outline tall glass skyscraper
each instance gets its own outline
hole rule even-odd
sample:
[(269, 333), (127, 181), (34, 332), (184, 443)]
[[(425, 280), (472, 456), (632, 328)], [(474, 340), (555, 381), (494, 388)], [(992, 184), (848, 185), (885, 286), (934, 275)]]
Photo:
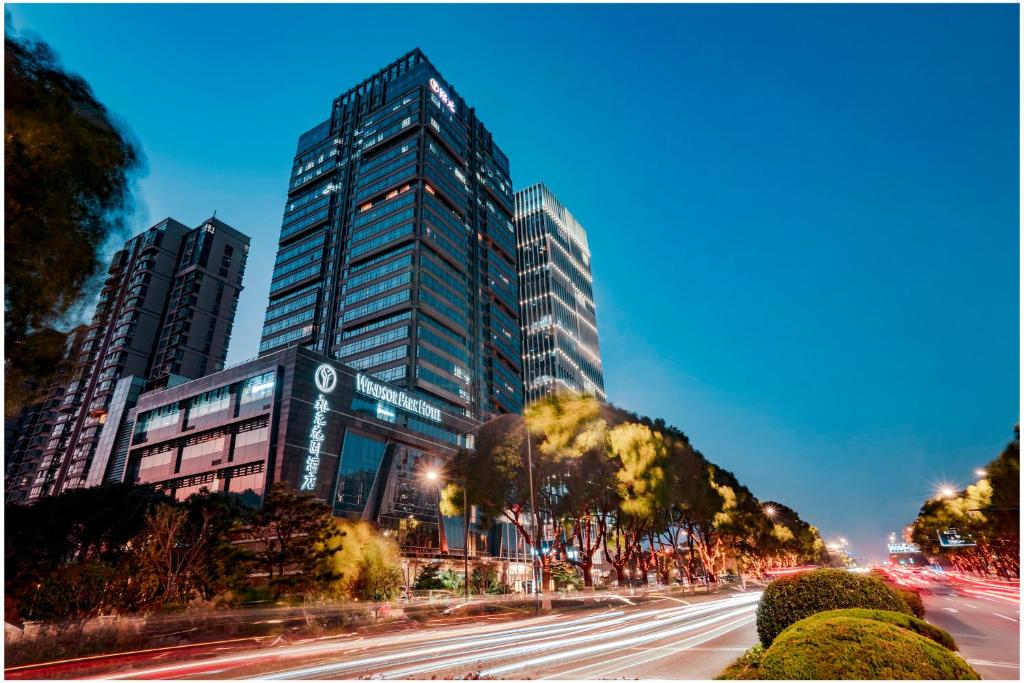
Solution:
[(260, 347), (261, 355), (295, 344), (314, 350), (460, 414), (484, 418), (501, 412), (518, 412), (523, 405), (513, 197), (508, 160), (469, 106), (417, 48), (333, 100), (327, 120), (300, 136), (292, 170)]
[(602, 400), (606, 399), (596, 323), (596, 310), (593, 297), (589, 247), (583, 227), (542, 182), (515, 193), (515, 220), (518, 242), (518, 264), (521, 293), (523, 366), (526, 401), (531, 401), (560, 388), (592, 394)]

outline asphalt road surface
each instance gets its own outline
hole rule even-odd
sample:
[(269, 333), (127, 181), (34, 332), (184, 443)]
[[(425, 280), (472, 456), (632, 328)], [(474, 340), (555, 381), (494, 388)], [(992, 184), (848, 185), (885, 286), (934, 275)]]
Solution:
[(450, 678), (479, 675), (491, 678), (651, 678), (706, 679), (713, 677), (756, 641), (754, 614), (761, 591), (747, 590), (694, 598), (665, 597), (642, 605), (632, 605), (624, 595), (621, 607), (599, 611), (551, 614), (505, 623), (477, 623), (363, 637), (351, 635), (319, 639), (310, 642), (259, 648), (191, 661), (103, 673), (103, 679), (208, 678), (334, 679), (369, 678)]
[(961, 654), (982, 677), (988, 679), (1020, 679), (1020, 590), (1018, 582), (1009, 582), (996, 579), (985, 579), (926, 571), (904, 572), (896, 574), (905, 582), (921, 590), (928, 621), (948, 631), (956, 640)]

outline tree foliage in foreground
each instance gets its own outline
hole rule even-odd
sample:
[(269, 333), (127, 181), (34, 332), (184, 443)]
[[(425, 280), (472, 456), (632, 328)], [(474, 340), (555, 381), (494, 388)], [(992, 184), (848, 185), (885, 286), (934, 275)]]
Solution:
[(131, 205), (132, 176), (141, 168), (141, 152), (81, 77), (66, 72), (47, 43), (11, 34), (9, 15), (5, 37), (5, 413), (10, 416), (47, 389), (59, 360), (66, 330), (82, 308), (90, 304), (91, 285), (102, 272), (105, 244), (122, 234)]
[[(769, 520), (760, 501), (730, 473), (707, 461), (678, 429), (601, 403), (592, 397), (557, 393), (533, 403), (523, 416), (503, 415), (481, 426), (474, 451), (460, 454), (452, 466), (456, 480), (464, 481), (468, 498), (485, 516), (514, 525), (529, 545), (534, 545), (535, 521), (530, 499), (528, 462), (532, 462), (537, 512), (558, 529), (544, 558), (546, 575), (551, 575), (551, 557), (561, 558), (579, 568), (586, 586), (593, 585), (593, 557), (599, 553), (612, 566), (621, 585), (629, 574), (656, 574), (667, 583), (673, 575), (694, 580), (700, 575), (714, 581), (728, 561), (761, 573), (772, 567), (825, 560), (825, 551), (817, 532), (788, 507), (775, 504), (779, 514)], [(443, 510), (448, 514), (460, 514), (462, 503), (461, 484), (451, 484), (443, 491)]]
[(5, 509), (5, 617), (10, 621), (34, 620), (72, 625), (96, 616), (179, 608), (189, 605), (235, 604), (240, 596), (256, 592), (273, 597), (314, 596), (376, 600), (393, 598), (402, 586), (397, 547), (366, 524), (336, 520), (329, 506), (283, 484), (272, 485), (260, 509), (249, 507), (238, 494), (202, 491), (181, 502), (145, 486), (112, 484), (75, 490), (44, 499), (32, 506), (8, 505)]
[[(985, 476), (950, 498), (938, 497), (930, 499), (924, 503), (912, 528), (912, 539), (926, 554), (946, 559), (958, 569), (983, 573), (994, 572), (1005, 577), (1020, 576), (1020, 549), (1019, 528), (1020, 524), (1019, 426), (1015, 429), (1014, 438), (999, 456), (985, 467)], [(938, 533), (954, 529), (973, 538), (976, 543), (975, 547), (954, 549), (941, 547)]]

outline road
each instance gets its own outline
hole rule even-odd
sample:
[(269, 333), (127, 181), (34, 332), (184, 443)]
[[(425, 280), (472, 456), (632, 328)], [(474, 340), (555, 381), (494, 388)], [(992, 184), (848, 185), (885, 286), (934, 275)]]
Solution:
[(928, 621), (948, 631), (955, 639), (964, 658), (986, 679), (1019, 679), (1020, 631), (1020, 596), (1019, 583), (990, 579), (982, 579), (935, 572), (904, 572), (897, 574), (904, 582), (921, 590)]
[(754, 614), (761, 591), (752, 590), (692, 598), (665, 597), (640, 605), (632, 605), (625, 595), (621, 607), (598, 611), (550, 614), (504, 623), (478, 623), (362, 637), (351, 634), (286, 645), (264, 647), (196, 660), (108, 672), (96, 678), (110, 679), (225, 678), (311, 679), (380, 678), (452, 678), (475, 674), (495, 678), (653, 678), (708, 679), (716, 675), (756, 641)]

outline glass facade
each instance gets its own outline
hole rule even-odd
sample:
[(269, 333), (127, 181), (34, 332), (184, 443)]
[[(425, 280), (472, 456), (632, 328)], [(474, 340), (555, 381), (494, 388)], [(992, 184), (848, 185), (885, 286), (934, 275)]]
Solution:
[(521, 355), (518, 330), (519, 308), (513, 203), (508, 161), (482, 124), (419, 50), (415, 50), (334, 100), (330, 118), (301, 136), (291, 175), (260, 350), (265, 354), (294, 344), (331, 356), (376, 378), (402, 386), (444, 408), (475, 418), (522, 409)]
[[(284, 481), (329, 503), (337, 516), (372, 522), (411, 552), (441, 553), (441, 548), (460, 550), (463, 536), (461, 519), (442, 520), (438, 506), (438, 486), (423, 476), (427, 467), (441, 468), (459, 448), (471, 448), (479, 422), (456, 413), (437, 410), (409, 390), (385, 386), (340, 363), (300, 347), (290, 347), (208, 376), (163, 390), (142, 394), (130, 417), (136, 426), (125, 449), (125, 480), (148, 484), (182, 499), (204, 488), (240, 493), (257, 505), (271, 482)], [(471, 550), (487, 548), (476, 527), (470, 537)], [(318, 378), (332, 369), (335, 382), (325, 386)]]
[(595, 395), (602, 401), (606, 399), (596, 323), (589, 250), (585, 230), (572, 215), (542, 183), (518, 191), (515, 195), (519, 277), (521, 290), (521, 331), (524, 387), (527, 402), (560, 388)]
[(334, 502), (334, 509), (336, 514), (354, 513), (357, 518), (361, 516), (370, 501), (370, 495), (382, 464), (387, 445), (386, 440), (371, 437), (349, 430), (344, 439)]

